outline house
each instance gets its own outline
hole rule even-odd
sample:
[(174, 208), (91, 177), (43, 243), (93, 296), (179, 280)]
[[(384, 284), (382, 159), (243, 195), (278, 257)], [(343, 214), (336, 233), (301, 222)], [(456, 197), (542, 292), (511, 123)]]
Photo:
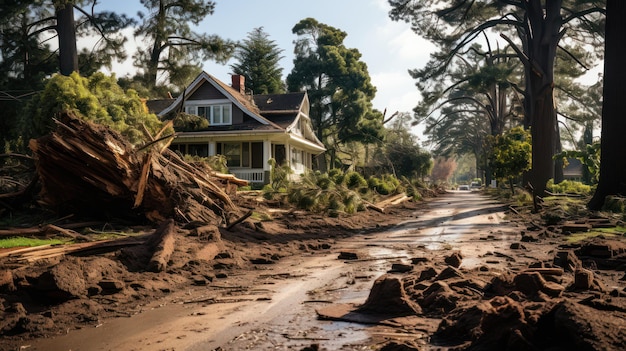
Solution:
[(582, 162), (578, 159), (574, 158), (567, 158), (567, 165), (564, 167), (563, 172), (564, 179), (567, 180), (581, 181), (583, 178), (583, 166)]
[(244, 93), (245, 81), (242, 75), (232, 75), (232, 85), (228, 85), (203, 71), (179, 97), (168, 102), (168, 106), (157, 113), (162, 118), (173, 117), (178, 110), (208, 118), (209, 127), (203, 130), (190, 132), (177, 132), (171, 147), (185, 154), (204, 156), (224, 155), (231, 173), (252, 183), (268, 184), (271, 167), (268, 162), (270, 158), (276, 160), (277, 164), (288, 164), (293, 170), (292, 178), (296, 179), (312, 166), (314, 157), (324, 152), (325, 148), (314, 133), (309, 115), (309, 101), (306, 92), (281, 94), (251, 95)]

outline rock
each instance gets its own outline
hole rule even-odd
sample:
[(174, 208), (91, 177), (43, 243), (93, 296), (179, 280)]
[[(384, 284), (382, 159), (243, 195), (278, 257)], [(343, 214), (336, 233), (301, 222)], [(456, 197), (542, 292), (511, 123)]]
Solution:
[(98, 287), (99, 285), (102, 289), (101, 293), (106, 295), (107, 294), (113, 294), (121, 291), (125, 288), (125, 284), (121, 281), (112, 279), (105, 279), (98, 282)]
[(593, 285), (594, 280), (594, 276), (593, 272), (587, 269), (581, 268), (577, 268), (574, 274), (574, 281), (573, 285), (574, 289), (587, 290), (591, 289)]
[(539, 240), (536, 235), (532, 234), (525, 234), (521, 239), (522, 242), (538, 242)]
[(217, 241), (221, 240), (221, 234), (218, 228), (214, 225), (207, 225), (199, 227), (192, 230), (190, 235), (197, 236), (200, 240), (213, 241)]
[(526, 250), (526, 247), (520, 243), (513, 243), (510, 245), (510, 249), (517, 250)]
[(393, 263), (390, 271), (389, 272), (405, 273), (411, 271), (413, 268), (413, 266), (408, 264), (400, 263)]
[(208, 280), (203, 276), (199, 275), (193, 275), (191, 278), (193, 284), (197, 286), (205, 286), (208, 284)]
[(506, 296), (497, 296), (488, 301), (476, 304), (469, 307), (456, 309), (444, 317), (433, 337), (437, 340), (456, 343), (471, 342), (471, 347), (463, 347), (463, 349), (490, 350), (496, 350), (509, 349), (504, 347), (508, 340), (518, 340), (517, 336), (511, 339), (516, 330), (525, 330), (527, 324), (523, 309), (519, 303)]
[(528, 296), (537, 296), (540, 292), (554, 298), (560, 296), (564, 289), (562, 286), (556, 283), (546, 282), (540, 273), (536, 272), (524, 272), (515, 276), (514, 281), (515, 289), (523, 293)]
[(438, 274), (435, 268), (429, 266), (422, 270), (419, 275), (418, 280), (419, 281), (429, 280), (434, 277)]
[(250, 262), (253, 264), (273, 264), (276, 262), (272, 260), (262, 257), (257, 257), (259, 258), (254, 258), (250, 259)]
[(365, 303), (357, 309), (359, 312), (372, 313), (397, 316), (412, 315), (418, 315), (422, 313), (420, 306), (414, 302), (407, 296), (403, 285), (403, 281), (397, 277), (387, 275), (383, 275), (376, 280)]
[(459, 270), (453, 267), (449, 266), (448, 265), (442, 272), (437, 275), (436, 280), (444, 280), (452, 278), (463, 278), (464, 276)]
[(16, 288), (14, 284), (12, 271), (7, 269), (3, 269), (5, 270), (0, 270), (0, 291), (2, 291), (11, 292), (16, 290)]
[(43, 273), (38, 277), (37, 282), (36, 289), (42, 292), (51, 299), (57, 301), (64, 301), (76, 298), (86, 297), (88, 293), (86, 282), (82, 274), (84, 269), (80, 266), (80, 261), (68, 259), (53, 267), (49, 270)]
[(341, 251), (338, 257), (339, 260), (356, 260), (359, 258), (357, 254), (358, 253), (353, 252), (343, 251)]
[(553, 264), (562, 268), (567, 271), (573, 272), (579, 267), (583, 267), (581, 262), (576, 255), (573, 250), (562, 250), (558, 251), (553, 261)]
[(562, 233), (567, 233), (588, 232), (592, 227), (590, 224), (584, 223), (566, 223), (561, 227)]
[(446, 264), (455, 268), (459, 268), (462, 262), (462, 257), (460, 253), (461, 252), (456, 252), (447, 257), (446, 256), (444, 260)]
[(544, 326), (550, 327), (540, 330), (546, 337), (554, 340), (554, 344), (559, 345), (562, 350), (594, 350), (623, 349), (624, 341), (626, 338), (626, 320), (619, 318), (607, 318), (606, 314), (598, 313), (598, 310), (573, 302), (566, 300), (556, 305), (547, 315)]
[(429, 261), (429, 259), (425, 257), (413, 257), (415, 258), (411, 258), (411, 263), (414, 264), (425, 263)]

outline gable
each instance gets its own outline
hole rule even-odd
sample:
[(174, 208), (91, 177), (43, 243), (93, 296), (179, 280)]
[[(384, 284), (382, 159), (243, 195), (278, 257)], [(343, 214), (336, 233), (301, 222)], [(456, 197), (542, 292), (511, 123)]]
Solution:
[(205, 80), (186, 100), (221, 100), (228, 98), (212, 85)]

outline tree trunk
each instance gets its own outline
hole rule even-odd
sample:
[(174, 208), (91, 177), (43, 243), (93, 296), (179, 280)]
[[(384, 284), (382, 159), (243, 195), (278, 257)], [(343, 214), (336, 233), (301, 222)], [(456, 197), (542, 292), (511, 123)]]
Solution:
[(626, 149), (626, 139), (623, 134), (626, 129), (626, 119), (623, 114), (626, 109), (626, 87), (624, 83), (626, 79), (626, 42), (626, 2), (622, 0), (608, 0), (606, 12), (605, 47), (603, 104), (602, 110), (601, 149), (600, 176), (598, 186), (594, 195), (588, 205), (590, 209), (597, 210), (602, 207), (606, 196), (619, 194), (626, 195), (626, 157), (623, 156)]
[(544, 8), (539, 0), (530, 0), (526, 2), (527, 8), (529, 27), (526, 38), (526, 43), (530, 64), (526, 65), (527, 92), (525, 106), (525, 125), (531, 129), (532, 141), (532, 168), (528, 175), (528, 179), (532, 185), (535, 196), (543, 196), (547, 181), (554, 177), (555, 164), (553, 158), (556, 151), (556, 115), (553, 98), (554, 82), (554, 63), (558, 44), (562, 35), (560, 31), (562, 19), (560, 13), (563, 0), (554, 0), (546, 1)]
[(78, 72), (78, 58), (76, 42), (75, 23), (72, 3), (68, 3), (61, 8), (56, 8), (57, 26), (57, 30), (59, 46), (59, 63), (60, 73), (63, 75), (68, 76), (74, 71)]

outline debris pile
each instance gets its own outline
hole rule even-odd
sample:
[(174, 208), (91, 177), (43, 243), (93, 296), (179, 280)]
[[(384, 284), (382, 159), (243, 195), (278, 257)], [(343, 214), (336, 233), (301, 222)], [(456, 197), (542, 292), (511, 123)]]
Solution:
[(99, 218), (115, 218), (136, 220), (147, 219), (155, 224), (172, 217), (179, 223), (199, 222), (219, 224), (238, 217), (237, 209), (227, 194), (214, 182), (216, 176), (183, 161), (179, 155), (169, 149), (167, 139), (159, 141), (158, 137), (146, 146), (136, 149), (119, 134), (103, 126), (93, 124), (77, 118), (71, 113), (65, 112), (56, 121), (56, 130), (41, 138), (31, 141), (29, 145), (34, 154), (37, 170), (41, 182), (40, 203), (59, 212), (81, 214)]

